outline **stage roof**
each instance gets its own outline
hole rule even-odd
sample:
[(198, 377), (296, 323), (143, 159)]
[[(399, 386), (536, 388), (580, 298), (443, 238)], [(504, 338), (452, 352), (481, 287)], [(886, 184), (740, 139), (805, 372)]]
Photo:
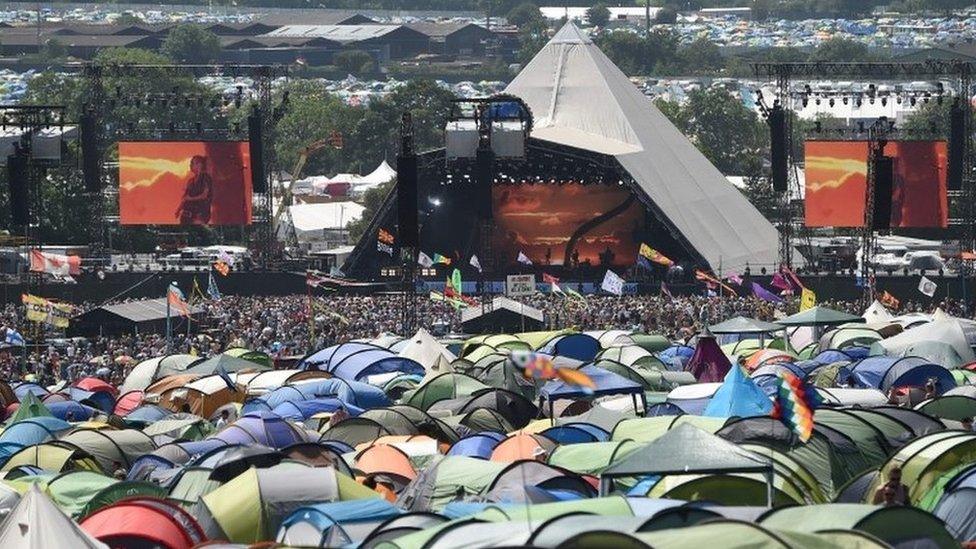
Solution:
[[(636, 87), (585, 34), (569, 21), (504, 90), (525, 100), (535, 116), (532, 138), (613, 156), (634, 178), (668, 223), (716, 270), (721, 266), (723, 272), (742, 271), (748, 265), (775, 265), (778, 261), (778, 232), (755, 208)], [(794, 251), (795, 262), (802, 263), (801, 255)]]

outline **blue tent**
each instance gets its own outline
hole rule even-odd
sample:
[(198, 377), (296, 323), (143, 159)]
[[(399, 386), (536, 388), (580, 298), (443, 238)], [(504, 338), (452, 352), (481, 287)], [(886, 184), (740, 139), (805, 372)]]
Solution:
[(359, 342), (348, 342), (331, 346), (306, 356), (298, 365), (298, 369), (324, 370), (328, 370), (331, 365), (339, 362), (350, 355), (364, 350), (385, 349), (374, 344)]
[(352, 416), (358, 416), (364, 411), (360, 408), (344, 402), (339, 399), (332, 397), (326, 397), (307, 400), (289, 401), (283, 403), (275, 407), (272, 412), (288, 420), (303, 421), (319, 413), (332, 413), (342, 407)]
[(768, 396), (744, 373), (741, 367), (733, 366), (729, 371), (722, 384), (714, 394), (705, 409), (703, 416), (724, 418), (735, 417), (742, 417), (765, 416), (772, 410), (772, 403)]
[(278, 540), (288, 545), (322, 547), (338, 547), (357, 543), (363, 540), (379, 524), (404, 512), (382, 498), (323, 503), (299, 508), (286, 517), (282, 522), (277, 536)]
[(245, 413), (258, 410), (264, 410), (269, 411), (286, 402), (292, 402), (325, 397), (334, 397), (354, 406), (364, 409), (383, 407), (391, 405), (389, 399), (380, 388), (364, 383), (336, 378), (302, 381), (294, 385), (282, 386), (244, 404), (243, 409)]
[(133, 410), (125, 416), (125, 421), (133, 423), (138, 422), (150, 424), (169, 416), (172, 412), (156, 405), (149, 404), (145, 404)]
[(422, 365), (412, 360), (400, 356), (386, 348), (364, 343), (345, 343), (321, 350), (303, 359), (299, 365), (299, 369), (327, 371), (337, 377), (348, 380), (360, 380), (368, 376), (393, 372), (402, 372), (408, 374), (424, 375), (425, 371)]
[(609, 440), (610, 434), (606, 431), (598, 426), (586, 423), (570, 423), (562, 425), (555, 426), (538, 433), (560, 444), (571, 444), (595, 442), (604, 442)]
[(866, 388), (874, 388), (886, 392), (892, 387), (900, 387), (909, 386), (920, 387), (925, 385), (928, 380), (935, 380), (937, 393), (941, 394), (950, 389), (956, 387), (956, 381), (949, 370), (919, 357), (904, 357), (872, 356), (861, 360), (851, 366), (851, 377), (857, 387)]
[(675, 370), (679, 371), (684, 370), (684, 366), (691, 358), (694, 354), (695, 349), (689, 346), (683, 345), (675, 345), (657, 353), (657, 357), (667, 366), (669, 370)]
[(553, 417), (552, 408), (554, 401), (560, 399), (578, 399), (611, 395), (624, 395), (629, 394), (634, 396), (635, 412), (637, 407), (637, 398), (641, 400), (643, 407), (646, 408), (646, 401), (642, 384), (632, 381), (617, 374), (592, 365), (587, 365), (578, 370), (588, 375), (595, 385), (595, 389), (590, 389), (573, 384), (567, 383), (559, 379), (548, 381), (539, 391), (540, 409), (542, 401), (549, 401), (550, 411), (549, 417)]
[(484, 459), (488, 459), (494, 449), (500, 442), (506, 438), (505, 434), (489, 431), (484, 431), (461, 439), (454, 443), (446, 454), (450, 456), (464, 456)]
[(50, 416), (43, 416), (21, 420), (5, 428), (0, 435), (0, 443), (9, 443), (27, 446), (38, 444), (57, 437), (58, 435), (70, 430), (72, 426), (64, 420)]
[(821, 352), (811, 359), (816, 362), (822, 364), (828, 364), (843, 361), (852, 361), (852, 356), (846, 352), (850, 349), (840, 350), (832, 349), (828, 349)]
[(98, 410), (89, 406), (84, 405), (78, 402), (70, 401), (51, 402), (45, 405), (54, 417), (64, 420), (66, 420), (69, 413), (74, 421), (88, 421)]
[(539, 351), (554, 356), (561, 356), (578, 360), (585, 362), (594, 360), (597, 354), (601, 350), (601, 346), (598, 340), (589, 335), (580, 333), (574, 334), (567, 334), (555, 336), (546, 343)]
[(647, 417), (672, 416), (677, 416), (685, 414), (685, 411), (679, 406), (671, 402), (660, 402), (649, 406), (645, 412), (644, 416)]

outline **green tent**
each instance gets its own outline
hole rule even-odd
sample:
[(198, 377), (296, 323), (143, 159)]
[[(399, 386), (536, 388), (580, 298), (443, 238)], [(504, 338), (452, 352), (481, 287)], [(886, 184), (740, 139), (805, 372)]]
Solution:
[(479, 390), (489, 388), (486, 384), (468, 375), (453, 372), (439, 375), (429, 380), (410, 393), (404, 395), (403, 404), (427, 411), (435, 402), (469, 396)]
[(976, 399), (967, 396), (957, 395), (952, 395), (948, 396), (942, 396), (927, 400), (916, 406), (915, 409), (928, 415), (944, 419), (959, 421), (965, 418), (973, 418), (976, 414)]
[(814, 532), (826, 530), (856, 530), (868, 533), (894, 546), (912, 546), (917, 544), (942, 548), (956, 548), (960, 546), (946, 530), (941, 521), (927, 512), (908, 506), (882, 507), (860, 504), (824, 504), (771, 510), (758, 520), (765, 527), (788, 529), (803, 532)]
[(195, 364), (183, 372), (186, 374), (195, 374), (203, 376), (207, 376), (212, 375), (222, 368), (226, 373), (234, 373), (246, 371), (266, 371), (273, 368), (245, 359), (236, 357), (226, 354), (220, 354)]
[(267, 369), (274, 369), (274, 364), (269, 354), (259, 351), (255, 351), (242, 348), (232, 348), (225, 351), (223, 354), (255, 363)]
[(778, 332), (783, 330), (783, 326), (776, 324), (741, 316), (738, 316), (713, 325), (708, 326), (708, 331), (714, 334), (769, 334)]
[(687, 423), (711, 433), (715, 433), (726, 425), (729, 419), (686, 415), (678, 416), (660, 416), (640, 418), (625, 419), (616, 424), (611, 433), (611, 440), (616, 441), (630, 440), (638, 442), (650, 442), (659, 438), (674, 427)]
[(230, 541), (236, 543), (251, 544), (273, 539), (283, 519), (294, 510), (308, 504), (359, 499), (378, 498), (378, 493), (337, 472), (333, 467), (315, 468), (289, 463), (263, 469), (252, 468), (201, 498), (201, 502)]
[(86, 516), (99, 509), (124, 498), (138, 496), (165, 497), (165, 490), (154, 484), (142, 482), (120, 481), (101, 474), (89, 471), (74, 471), (59, 475), (46, 482), (46, 492), (57, 505), (69, 515), (76, 518)]
[[(633, 534), (636, 538), (656, 549), (698, 549), (715, 546), (718, 539), (723, 549), (777, 549), (792, 548), (815, 549), (835, 549), (840, 546), (849, 549), (880, 549), (886, 545), (856, 534), (844, 532), (834, 532), (818, 534), (799, 532), (793, 530), (772, 528), (738, 521), (721, 520), (693, 526)], [(563, 545), (574, 549), (594, 545), (590, 542), (585, 544)]]
[(558, 446), (549, 457), (548, 463), (580, 474), (591, 475), (599, 475), (603, 470), (639, 449), (641, 445), (633, 441), (625, 440), (623, 441), (616, 441), (570, 444)]
[(959, 431), (940, 431), (920, 437), (899, 449), (885, 464), (877, 477), (865, 493), (866, 502), (871, 500), (877, 488), (883, 483), (892, 467), (899, 465), (902, 470), (902, 482), (909, 487), (909, 496), (912, 503), (917, 504), (936, 483), (941, 476), (959, 465), (976, 461), (976, 434)]
[(459, 495), (476, 496), (481, 494), (509, 464), (461, 456), (437, 456), (400, 495), (398, 502), (408, 511), (439, 511), (450, 502), (456, 500)]
[(13, 415), (5, 422), (9, 425), (21, 420), (35, 417), (52, 416), (51, 412), (44, 405), (32, 392), (27, 392), (21, 400), (17, 409)]

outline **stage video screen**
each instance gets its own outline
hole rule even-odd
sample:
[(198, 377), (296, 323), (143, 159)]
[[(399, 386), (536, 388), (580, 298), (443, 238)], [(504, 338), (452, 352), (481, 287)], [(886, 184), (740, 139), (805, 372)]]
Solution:
[(496, 226), (493, 243), (498, 258), (504, 263), (515, 264), (519, 253), (523, 253), (536, 265), (562, 265), (573, 267), (580, 265), (631, 266), (635, 262), (639, 244), (637, 240), (644, 223), (644, 209), (627, 187), (615, 185), (587, 185), (570, 183), (562, 185), (544, 184), (504, 185), (491, 188)]
[(119, 203), (121, 225), (245, 225), (251, 223), (252, 193), (251, 169), (248, 143), (239, 141), (205, 142), (123, 142), (119, 143)]
[[(808, 141), (805, 145), (805, 222), (808, 227), (863, 227), (867, 175), (868, 143), (864, 141)], [(891, 228), (904, 228), (947, 227), (948, 215), (946, 184), (947, 166), (947, 144), (943, 141), (893, 141), (886, 145), (884, 154), (893, 158), (892, 204)]]

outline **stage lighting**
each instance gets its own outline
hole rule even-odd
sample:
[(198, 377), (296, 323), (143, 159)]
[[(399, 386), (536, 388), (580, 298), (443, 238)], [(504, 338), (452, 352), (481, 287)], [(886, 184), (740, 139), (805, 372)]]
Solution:
[(849, 98), (845, 96), (846, 97), (843, 97), (842, 101), (844, 105), (848, 105), (849, 103)]
[(912, 96), (911, 98), (910, 96), (910, 106), (914, 107), (915, 106), (916, 106), (917, 101), (916, 97)]
[(802, 107), (805, 108), (808, 106), (808, 102), (809, 102), (808, 98), (804, 97), (802, 100)]
[(856, 100), (856, 106), (857, 108), (861, 108), (862, 106), (862, 100), (860, 96), (858, 96)]
[(831, 108), (833, 108), (835, 105), (835, 100), (832, 98), (831, 98), (828, 103)]
[(887, 106), (887, 99), (886, 97), (882, 97), (881, 100), (881, 104), (883, 107)]
[(815, 104), (818, 106), (822, 105), (821, 104), (821, 100), (819, 97), (815, 100)]

